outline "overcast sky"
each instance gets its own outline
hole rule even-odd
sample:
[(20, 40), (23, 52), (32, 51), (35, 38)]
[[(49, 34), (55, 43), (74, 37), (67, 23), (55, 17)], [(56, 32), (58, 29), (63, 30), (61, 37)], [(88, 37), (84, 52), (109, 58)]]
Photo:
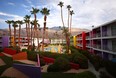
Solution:
[[(48, 28), (55, 26), (62, 26), (62, 24), (60, 16), (60, 7), (58, 5), (59, 1), (60, 1), (64, 2), (63, 13), (64, 20), (65, 24), (66, 27), (67, 25), (67, 10), (66, 6), (69, 5), (73, 6), (72, 7), (71, 10), (74, 10), (74, 14), (75, 13), (72, 17), (72, 27), (76, 28), (80, 28), (91, 29), (93, 24), (95, 27), (111, 21), (115, 19), (116, 19), (116, 0), (0, 0), (0, 29), (3, 28), (8, 28), (8, 25), (4, 22), (7, 20), (23, 20), (23, 17), (26, 15), (31, 15), (31, 20), (33, 20), (34, 19), (30, 12), (32, 9), (32, 7), (35, 7), (41, 10), (44, 7), (48, 7), (46, 8), (50, 9), (50, 14), (47, 19), (47, 27), (50, 27)], [(38, 19), (41, 27), (43, 27), (43, 14), (42, 16), (39, 12), (37, 15), (37, 17)], [(25, 25), (22, 26), (25, 27)]]

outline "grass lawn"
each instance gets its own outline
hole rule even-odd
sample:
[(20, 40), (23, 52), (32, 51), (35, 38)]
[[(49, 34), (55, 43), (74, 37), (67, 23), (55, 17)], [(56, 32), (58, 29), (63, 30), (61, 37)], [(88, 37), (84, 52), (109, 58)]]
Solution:
[(77, 75), (74, 73), (58, 73), (54, 72), (56, 73), (52, 72), (50, 73), (42, 73), (42, 78), (73, 78)]
[(53, 73), (55, 72), (47, 73), (42, 73), (42, 78), (96, 78), (96, 77), (93, 73), (89, 71), (84, 71), (86, 72), (78, 73), (58, 73), (60, 72), (56, 73), (57, 72)]

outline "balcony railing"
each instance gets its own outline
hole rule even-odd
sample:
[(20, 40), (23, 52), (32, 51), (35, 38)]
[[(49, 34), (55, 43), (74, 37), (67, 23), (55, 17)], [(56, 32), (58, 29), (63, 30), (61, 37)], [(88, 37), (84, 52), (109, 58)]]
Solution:
[(101, 45), (93, 45), (94, 48), (101, 49)]
[(91, 44), (86, 44), (86, 46), (91, 46)]
[(98, 34), (99, 33), (95, 34), (94, 33), (93, 38), (97, 37), (101, 37), (101, 34), (100, 33)]
[(103, 50), (113, 51), (112, 50), (112, 49), (105, 45), (103, 45)]

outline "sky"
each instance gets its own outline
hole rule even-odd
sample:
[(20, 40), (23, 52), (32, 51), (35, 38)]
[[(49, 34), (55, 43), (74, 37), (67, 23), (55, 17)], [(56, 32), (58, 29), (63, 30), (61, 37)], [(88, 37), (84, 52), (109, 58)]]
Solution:
[[(25, 15), (31, 15), (31, 20), (35, 19), (34, 18), (34, 16), (29, 12), (33, 9), (31, 8), (34, 7), (40, 9), (40, 10), (45, 7), (49, 9), (50, 11), (50, 15), (47, 16), (47, 27), (62, 26), (61, 15), (60, 16), (61, 9), (58, 5), (58, 4), (60, 1), (64, 2), (63, 11), (63, 15), (65, 26), (67, 26), (67, 20), (68, 14), (67, 5), (71, 5), (72, 8), (70, 9), (74, 11), (74, 15), (72, 15), (72, 26), (73, 28), (77, 28), (92, 29), (93, 24), (96, 27), (103, 24), (111, 21), (116, 19), (116, 0), (0, 0), (0, 29), (8, 28), (8, 25), (4, 22), (7, 20), (23, 20)], [(43, 18), (44, 16), (40, 13), (37, 14), (37, 18), (39, 21), (40, 27), (43, 27)], [(21, 26), (24, 28), (25, 26), (26, 25)]]

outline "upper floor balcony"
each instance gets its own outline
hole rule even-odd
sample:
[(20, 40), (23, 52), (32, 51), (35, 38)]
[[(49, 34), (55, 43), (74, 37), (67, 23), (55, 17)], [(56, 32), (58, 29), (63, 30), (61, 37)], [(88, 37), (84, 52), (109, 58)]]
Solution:
[(101, 49), (101, 45), (97, 44), (95, 44), (94, 43), (93, 48)]
[(100, 37), (101, 37), (101, 34), (99, 33), (95, 33), (97, 34), (93, 34), (93, 38)]

